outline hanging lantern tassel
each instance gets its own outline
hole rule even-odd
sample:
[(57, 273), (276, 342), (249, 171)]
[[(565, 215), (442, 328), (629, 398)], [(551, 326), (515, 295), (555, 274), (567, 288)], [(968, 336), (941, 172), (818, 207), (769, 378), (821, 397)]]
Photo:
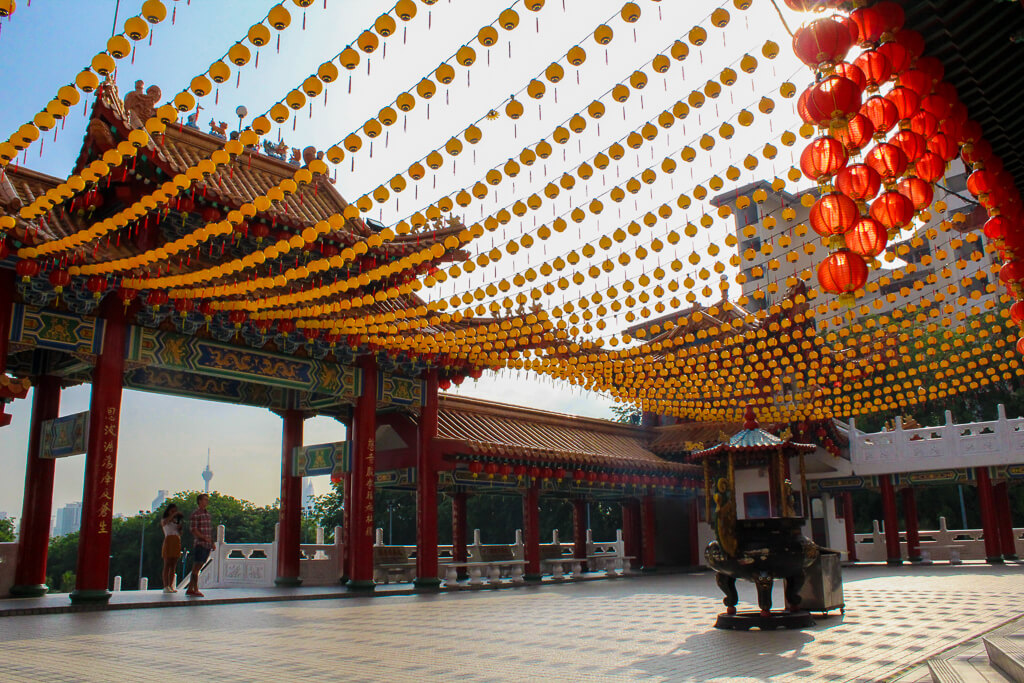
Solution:
[(279, 55), (280, 51), (280, 34), (277, 35), (276, 44), (276, 51)]

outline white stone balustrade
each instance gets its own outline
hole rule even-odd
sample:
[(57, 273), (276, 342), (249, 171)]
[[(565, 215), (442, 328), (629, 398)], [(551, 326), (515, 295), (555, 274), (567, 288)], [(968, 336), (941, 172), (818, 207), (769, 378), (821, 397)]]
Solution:
[[(938, 530), (919, 529), (921, 555), (933, 561), (945, 562), (963, 560), (984, 560), (986, 556), (982, 529), (948, 529), (945, 517), (940, 517)], [(872, 533), (855, 533), (856, 555), (858, 562), (886, 562), (885, 534), (878, 520), (874, 520)], [(1014, 537), (1019, 555), (1024, 548), (1024, 527), (1014, 528)], [(901, 557), (906, 560), (908, 556), (906, 544), (905, 532), (901, 531), (900, 536)]]
[[(272, 543), (244, 544), (225, 543), (225, 527), (221, 524), (217, 529), (216, 549), (211, 556), (211, 561), (200, 577), (200, 588), (259, 587), (270, 587), (275, 585), (277, 562), (277, 541), (278, 531), (275, 526), (275, 539)], [(324, 544), (323, 529), (317, 529), (317, 544), (300, 544), (300, 574), (304, 585), (335, 585), (341, 576), (343, 567), (344, 548), (342, 530), (339, 526), (335, 530), (335, 543)]]
[(904, 429), (900, 418), (896, 418), (894, 430), (874, 433), (864, 433), (856, 429), (855, 420), (850, 420), (849, 429), (851, 464), (854, 475), (873, 475), (923, 471), (1019, 464), (1024, 463), (1024, 418), (1007, 419), (1004, 406), (1000, 403), (995, 421), (955, 424), (949, 411), (945, 412), (946, 424), (941, 426)]

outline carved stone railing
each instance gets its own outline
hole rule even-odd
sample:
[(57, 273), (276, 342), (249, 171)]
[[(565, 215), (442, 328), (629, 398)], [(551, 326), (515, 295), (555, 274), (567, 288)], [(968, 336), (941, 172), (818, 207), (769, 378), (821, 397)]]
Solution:
[[(240, 544), (224, 542), (226, 528), (222, 525), (217, 528), (216, 550), (211, 556), (211, 562), (200, 575), (200, 588), (261, 587), (273, 587), (277, 568), (277, 539), (278, 531), (275, 526), (275, 539), (272, 543)], [(335, 529), (335, 543), (325, 545), (323, 529), (317, 527), (317, 544), (300, 544), (300, 574), (304, 585), (329, 585), (337, 583), (342, 573), (342, 560), (344, 556), (341, 527)]]
[(996, 421), (955, 424), (949, 411), (945, 412), (946, 424), (941, 426), (904, 429), (900, 418), (896, 418), (894, 430), (874, 433), (864, 433), (856, 429), (855, 420), (850, 420), (849, 431), (851, 462), (854, 474), (867, 475), (1018, 464), (1024, 463), (1024, 418), (1007, 419), (1004, 406), (999, 404)]
[[(929, 530), (921, 529), (919, 533), (921, 554), (926, 560), (955, 563), (964, 560), (984, 560), (986, 556), (982, 529), (948, 529), (945, 517), (940, 517), (939, 530)], [(878, 521), (874, 520), (872, 532), (855, 534), (856, 557), (859, 562), (885, 562), (887, 558), (884, 532)], [(1018, 551), (1024, 550), (1024, 528), (1014, 528), (1014, 536)], [(901, 557), (907, 560), (908, 554), (906, 545), (905, 532), (900, 532)]]

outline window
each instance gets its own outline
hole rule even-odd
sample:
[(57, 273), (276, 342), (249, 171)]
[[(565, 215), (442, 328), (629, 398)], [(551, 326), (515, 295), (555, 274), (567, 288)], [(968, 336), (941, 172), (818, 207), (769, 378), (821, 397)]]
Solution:
[(768, 491), (762, 491), (760, 492), (750, 492), (744, 493), (744, 503), (745, 519), (760, 519), (770, 517), (770, 504)]

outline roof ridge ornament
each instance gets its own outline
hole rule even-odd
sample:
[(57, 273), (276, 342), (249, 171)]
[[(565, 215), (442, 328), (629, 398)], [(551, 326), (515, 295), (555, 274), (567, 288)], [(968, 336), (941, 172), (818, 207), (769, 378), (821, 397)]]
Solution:
[(753, 407), (750, 405), (745, 406), (744, 421), (744, 429), (750, 430), (759, 429), (759, 424), (756, 418)]

